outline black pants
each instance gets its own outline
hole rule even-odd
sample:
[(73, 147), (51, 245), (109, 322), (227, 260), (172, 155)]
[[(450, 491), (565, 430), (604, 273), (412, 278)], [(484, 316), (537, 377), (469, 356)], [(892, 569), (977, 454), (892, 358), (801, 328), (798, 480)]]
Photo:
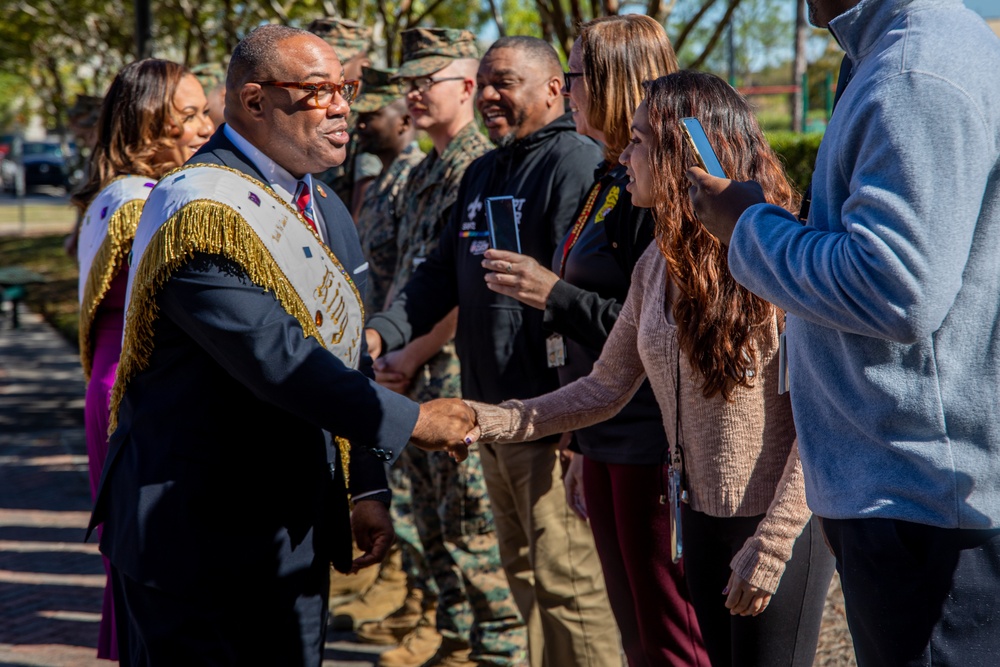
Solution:
[(244, 665), (259, 665), (263, 667), (317, 667), (321, 664), (326, 628), (328, 586), (322, 595), (297, 595), (293, 593), (268, 591), (267, 582), (246, 581), (241, 588), (218, 595), (219, 591), (206, 591), (197, 598), (180, 597), (136, 582), (112, 566), (112, 586), (114, 595), (120, 663), (123, 667), (240, 667)]
[(932, 666), (976, 667), (1000, 664), (1000, 530), (966, 530), (941, 528), (891, 519), (863, 519), (841, 520), (822, 519), (823, 528), (836, 555), (846, 603), (847, 618), (860, 667)]
[(756, 617), (732, 616), (724, 604), (726, 597), (722, 592), (729, 582), (731, 559), (754, 533), (763, 516), (722, 518), (712, 517), (682, 506), (685, 575), (703, 638), (713, 667), (811, 667), (814, 661), (823, 609), (834, 569), (834, 560), (823, 540), (819, 526), (815, 518), (808, 523), (796, 543), (777, 590), (766, 610)]

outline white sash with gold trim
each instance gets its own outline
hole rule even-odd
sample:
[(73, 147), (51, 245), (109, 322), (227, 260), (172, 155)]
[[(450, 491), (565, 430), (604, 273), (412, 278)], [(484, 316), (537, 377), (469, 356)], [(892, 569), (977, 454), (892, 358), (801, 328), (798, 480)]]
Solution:
[(361, 296), (350, 274), (298, 212), (265, 185), (242, 172), (219, 165), (197, 164), (182, 167), (163, 177), (146, 202), (133, 247), (133, 260), (129, 278), (123, 351), (111, 403), (111, 419), (115, 423), (118, 404), (130, 379), (145, 367), (152, 351), (156, 293), (173, 272), (198, 252), (223, 256), (243, 267), (251, 281), (273, 293), (283, 308), (299, 322), (305, 335), (313, 337), (350, 367), (358, 367), (363, 332), (364, 314)]
[(93, 359), (90, 338), (94, 315), (118, 272), (126, 268), (128, 257), (144, 203), (156, 183), (154, 179), (138, 176), (124, 176), (114, 180), (97, 194), (84, 215), (79, 232), (78, 245), (79, 278), (78, 293), (80, 304), (80, 351), (85, 373), (89, 378)]

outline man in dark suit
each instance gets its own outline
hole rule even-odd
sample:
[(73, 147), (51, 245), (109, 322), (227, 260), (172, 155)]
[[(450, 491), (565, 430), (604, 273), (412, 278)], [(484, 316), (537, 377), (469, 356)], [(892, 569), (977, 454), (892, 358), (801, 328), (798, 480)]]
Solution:
[[(123, 370), (116, 386), (117, 422), (91, 525), (104, 522), (101, 550), (112, 562), (122, 664), (129, 665), (320, 665), (324, 640), (329, 563), (351, 569), (350, 528), (365, 554), (353, 562), (354, 569), (379, 562), (393, 539), (383, 463), (394, 460), (409, 439), (431, 450), (459, 443), (472, 425), (472, 413), (458, 400), (439, 400), (422, 406), (377, 385), (343, 358), (371, 368), (365, 348), (344, 356), (312, 334), (323, 320), (318, 309), (315, 323), (288, 305), (295, 264), (281, 265), (264, 280), (258, 264), (244, 252), (253, 233), (248, 210), (276, 210), (275, 225), (313, 225), (306, 240), (336, 257), (346, 282), (363, 299), (366, 268), (352, 221), (340, 201), (312, 182), (310, 175), (343, 161), (351, 87), (343, 83), (341, 66), (332, 48), (313, 34), (280, 26), (265, 26), (250, 34), (234, 51), (227, 79), (226, 124), (180, 173), (162, 181), (152, 195), (164, 202), (199, 180), (197, 164), (223, 166), (201, 169), (250, 188), (227, 194), (208, 190), (193, 199), (194, 209), (211, 215), (165, 218), (152, 207), (145, 209), (134, 256)], [(336, 440), (350, 444), (348, 477), (355, 508), (349, 517), (341, 455)], [(174, 233), (169, 243), (156, 243), (164, 229)], [(220, 206), (224, 194), (240, 204)], [(162, 271), (149, 280), (157, 260)]]

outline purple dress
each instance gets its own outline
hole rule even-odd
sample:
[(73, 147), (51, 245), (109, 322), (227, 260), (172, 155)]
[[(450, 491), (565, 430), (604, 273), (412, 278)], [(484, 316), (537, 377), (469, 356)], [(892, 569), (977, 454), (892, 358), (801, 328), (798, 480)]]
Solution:
[[(99, 483), (108, 452), (108, 432), (110, 397), (121, 352), (124, 320), (124, 308), (128, 274), (122, 270), (111, 282), (110, 288), (98, 307), (93, 323), (91, 338), (94, 349), (92, 372), (85, 399), (85, 424), (91, 494), (92, 500), (96, 498)], [(105, 587), (98, 641), (98, 658), (118, 660), (117, 641), (110, 575), (109, 561), (102, 556), (104, 567), (109, 579)]]

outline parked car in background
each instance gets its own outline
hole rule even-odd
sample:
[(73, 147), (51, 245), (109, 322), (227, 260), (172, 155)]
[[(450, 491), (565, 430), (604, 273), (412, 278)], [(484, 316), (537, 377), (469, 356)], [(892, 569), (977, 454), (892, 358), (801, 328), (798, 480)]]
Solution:
[(26, 189), (43, 185), (63, 187), (68, 189), (72, 186), (73, 164), (73, 155), (65, 149), (62, 143), (51, 141), (25, 141), (23, 147), (23, 158), (24, 180)]

